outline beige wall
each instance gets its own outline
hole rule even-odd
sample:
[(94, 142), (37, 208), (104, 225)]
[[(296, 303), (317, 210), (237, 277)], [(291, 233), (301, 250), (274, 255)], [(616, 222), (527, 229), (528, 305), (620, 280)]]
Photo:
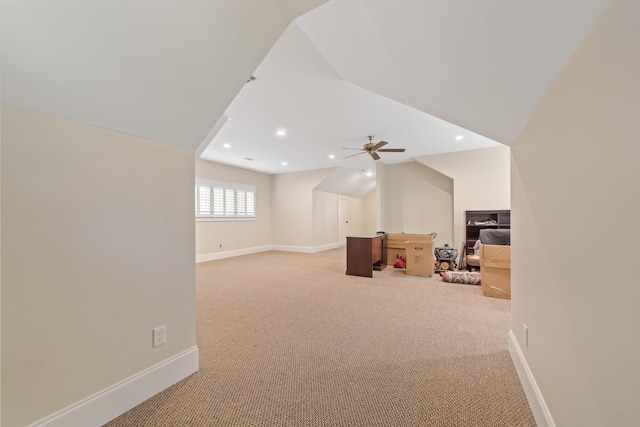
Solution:
[(313, 189), (325, 178), (331, 173), (333, 169), (320, 169), (311, 171), (272, 175), (272, 244), (285, 246), (314, 247), (313, 224)]
[(435, 245), (439, 246), (448, 243), (454, 247), (458, 247), (452, 240), (452, 225), (453, 187), (452, 180), (438, 172), (417, 162), (410, 162), (401, 164), (387, 165), (385, 187), (387, 192), (385, 198), (386, 222), (383, 226), (383, 230), (393, 233), (425, 233), (437, 232), (438, 236), (435, 241)]
[(196, 255), (200, 257), (221, 252), (255, 248), (264, 248), (271, 245), (313, 248), (337, 243), (338, 233), (338, 196), (348, 200), (348, 223), (347, 234), (366, 233), (364, 200), (315, 190), (314, 187), (331, 173), (333, 169), (327, 169), (287, 174), (269, 175), (202, 160), (196, 160), (196, 177), (232, 182), (256, 186), (257, 221), (196, 221)]
[[(2, 401), (2, 348), (2, 341), (1, 336), (2, 326), (1, 322), (2, 316), (2, 301), (1, 297), (2, 293), (2, 274), (1, 267), (2, 263), (1, 252), (1, 243), (0, 246), (0, 402)], [(2, 111), (0, 108), (0, 164), (1, 166), (2, 140)], [(0, 224), (2, 223), (1, 216), (2, 209), (1, 208), (2, 205), (1, 200), (2, 200), (1, 193), (2, 183), (1, 174), (1, 167), (0, 170)], [(1, 402), (0, 405), (0, 426), (2, 422), (2, 407)], [(0, 226), (0, 243), (1, 241), (1, 224)]]
[(374, 231), (368, 230), (366, 226), (366, 218), (369, 214), (364, 198), (362, 199), (351, 197), (347, 197), (348, 201), (348, 218), (349, 222), (347, 228), (347, 235), (356, 235), (363, 234)]
[[(2, 426), (23, 426), (53, 413), (195, 345), (195, 297), (193, 199), (194, 162), (192, 152), (63, 120), (3, 106), (2, 111), (2, 380)], [(152, 328), (166, 324), (168, 343), (154, 349), (151, 345)]]
[(369, 194), (363, 201), (363, 216), (364, 216), (362, 225), (363, 229), (363, 234), (370, 234), (379, 231), (377, 226), (378, 216), (378, 191), (376, 190)]
[[(640, 341), (638, 332), (640, 291), (635, 260), (640, 233), (640, 198), (637, 186), (640, 181), (640, 143), (635, 129), (640, 115), (640, 24), (640, 2), (614, 0), (609, 3), (565, 68), (538, 106), (534, 114), (512, 148), (512, 227), (514, 239), (520, 243), (512, 248), (512, 330), (557, 426), (640, 426), (638, 407), (640, 400)], [(529, 346), (523, 340), (523, 323), (529, 327)]]
[(416, 161), (424, 164), (453, 179), (453, 214), (454, 228), (453, 233), (454, 247), (459, 248), (465, 240), (465, 226), (464, 219), (466, 210), (493, 210), (510, 209), (510, 148), (505, 146), (418, 157)]
[(389, 231), (385, 229), (388, 222), (386, 206), (387, 202), (386, 198), (387, 192), (387, 178), (386, 165), (381, 162), (376, 162), (376, 217), (377, 215), (376, 224), (376, 231)]
[(312, 246), (319, 246), (336, 243), (338, 239), (338, 194), (324, 192), (316, 190), (312, 190), (312, 215), (313, 237), (313, 242)]
[(261, 173), (203, 160), (197, 160), (195, 168), (196, 177), (256, 186), (256, 221), (196, 221), (196, 257), (214, 253), (260, 247), (271, 244), (272, 211), (271, 206), (271, 175)]
[[(10, 202), (2, 204), (2, 260), (1, 279), (2, 348), (1, 355), (3, 392), (0, 408), (3, 426), (22, 425), (59, 409), (139, 370), (149, 367), (195, 342), (195, 303), (194, 298), (193, 153), (161, 146), (152, 142), (26, 113), (6, 112), (3, 106), (1, 127), (7, 153), (2, 158), (1, 198)], [(212, 86), (206, 108), (213, 124), (244, 82), (292, 19), (324, 2), (320, 0), (282, 0), (260, 8), (261, 13), (232, 1), (217, 2), (217, 8), (226, 8), (235, 25), (225, 27), (213, 25), (228, 43), (210, 37), (217, 58), (224, 58), (225, 66), (215, 80), (223, 83)], [(151, 327), (167, 324), (168, 344), (151, 351), (148, 347)], [(35, 195), (51, 201), (45, 208), (25, 199), (14, 205), (14, 197), (24, 197), (24, 186), (36, 187)], [(40, 271), (13, 277), (28, 261)], [(84, 269), (61, 271), (78, 260), (89, 261)], [(135, 123), (146, 117), (144, 112), (137, 111), (127, 116)], [(26, 300), (26, 292), (36, 296), (23, 305), (10, 307), (18, 300)], [(19, 231), (35, 237), (32, 242), (21, 242)], [(26, 225), (26, 218), (37, 217), (38, 209), (45, 218)], [(185, 146), (196, 147), (201, 142), (182, 139)], [(16, 210), (25, 205), (32, 211), (25, 215)], [(86, 322), (71, 321), (86, 313)], [(80, 214), (91, 210), (91, 218)], [(90, 186), (97, 181), (97, 193)], [(87, 181), (78, 179), (79, 174), (86, 176)], [(55, 193), (46, 193), (53, 185)], [(41, 300), (51, 297), (48, 305)], [(38, 337), (32, 342), (24, 337)], [(18, 157), (22, 163), (13, 164)]]

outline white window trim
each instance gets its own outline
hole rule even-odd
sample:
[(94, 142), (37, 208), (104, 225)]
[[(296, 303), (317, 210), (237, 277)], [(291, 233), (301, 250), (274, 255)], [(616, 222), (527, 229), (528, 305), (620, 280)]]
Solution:
[[(256, 197), (256, 191), (255, 186), (243, 184), (220, 181), (202, 178), (196, 178), (195, 189), (194, 196), (200, 192), (199, 187), (206, 187), (211, 189), (218, 188), (223, 189), (223, 194), (228, 190), (233, 190), (234, 207), (233, 214), (223, 205), (221, 210), (226, 213), (218, 214), (213, 214), (214, 204), (213, 194), (211, 194), (210, 205), (210, 209), (211, 213), (207, 214), (200, 214), (197, 212), (200, 201), (197, 195), (195, 201), (195, 217), (196, 221), (255, 221), (257, 208)], [(237, 215), (237, 191), (253, 194), (253, 215)], [(250, 206), (245, 205), (245, 209)]]

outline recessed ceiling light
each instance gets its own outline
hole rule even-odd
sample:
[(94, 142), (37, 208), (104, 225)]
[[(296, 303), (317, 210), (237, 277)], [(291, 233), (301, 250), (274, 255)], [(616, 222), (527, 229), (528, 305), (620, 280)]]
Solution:
[(455, 138), (455, 140), (459, 141), (463, 139), (463, 136), (461, 135), (457, 135)]
[(226, 143), (222, 145), (224, 146), (222, 147), (226, 148), (230, 148), (232, 146), (228, 143)]
[(282, 162), (282, 165), (285, 166), (287, 165), (287, 162)]
[(368, 171), (367, 170), (366, 175), (367, 177), (371, 177), (372, 176), (372, 172)]
[(286, 135), (286, 131), (284, 129), (281, 129), (277, 130), (276, 134), (279, 136), (284, 136)]
[(334, 154), (330, 154), (329, 157), (330, 159), (334, 159), (335, 157), (335, 155)]

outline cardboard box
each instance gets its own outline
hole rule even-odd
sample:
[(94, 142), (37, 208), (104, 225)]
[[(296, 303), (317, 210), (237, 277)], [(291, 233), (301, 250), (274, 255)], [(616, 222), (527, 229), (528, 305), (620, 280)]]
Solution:
[(408, 241), (405, 243), (406, 247), (406, 274), (409, 275), (416, 276), (431, 277), (434, 273), (434, 246), (433, 241)]
[(393, 266), (398, 255), (406, 259), (406, 248), (405, 243), (408, 241), (432, 241), (432, 234), (413, 234), (391, 233), (387, 233), (387, 265)]
[(511, 247), (507, 245), (487, 245), (481, 244), (479, 253), (480, 259), (481, 283), (484, 296), (510, 299), (511, 291), (511, 283), (510, 270), (511, 272), (510, 251)]

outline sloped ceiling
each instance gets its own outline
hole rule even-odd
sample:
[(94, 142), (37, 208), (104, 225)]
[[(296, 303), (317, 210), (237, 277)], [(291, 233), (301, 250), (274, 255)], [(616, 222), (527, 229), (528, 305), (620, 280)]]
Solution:
[(193, 150), (197, 148), (248, 78), (292, 19), (327, 0), (272, 0), (268, 1), (202, 0), (178, 1), (171, 0), (51, 1), (30, 1), (0, 2), (1, 78), (2, 103), (78, 122), (114, 130)]
[[(406, 153), (384, 153), (380, 161), (389, 164), (409, 161), (417, 156), (511, 144), (527, 121), (535, 107), (598, 15), (607, 0), (546, 0), (533, 2), (452, 0), (332, 0), (300, 17), (287, 29), (254, 73), (256, 80), (246, 84), (225, 112), (228, 119), (202, 154), (203, 158), (269, 173), (276, 173), (331, 167), (375, 171), (374, 162), (367, 154), (345, 159), (352, 152), (342, 147), (361, 148), (369, 136), (390, 142), (389, 147), (406, 147)], [(280, 127), (288, 132), (284, 138), (275, 134)]]
[(367, 171), (363, 170), (359, 171), (347, 168), (336, 168), (319, 184), (314, 189), (316, 190), (348, 196), (363, 199), (376, 189), (376, 182), (373, 171)]
[[(405, 147), (406, 153), (382, 153), (382, 163), (408, 162), (412, 157), (513, 143), (537, 104), (598, 15), (607, 0), (543, 0), (532, 2), (505, 0), (430, 0), (232, 1), (108, 1), (104, 2), (60, 1), (1, 2), (2, 69), (2, 102), (34, 111), (141, 136), (192, 150), (204, 146), (203, 158), (270, 174), (331, 167), (375, 171), (375, 162), (366, 154), (344, 159), (350, 153), (342, 147), (358, 148), (367, 142), (367, 134), (389, 142), (389, 147)], [(287, 130), (285, 138), (274, 135), (279, 127)], [(245, 84), (251, 73), (258, 79)]]
[(509, 146), (519, 133), (539, 101), (606, 4), (606, 0), (550, 0), (532, 1), (488, 0), (333, 0), (296, 20), (342, 78), (367, 89), (466, 128)]

